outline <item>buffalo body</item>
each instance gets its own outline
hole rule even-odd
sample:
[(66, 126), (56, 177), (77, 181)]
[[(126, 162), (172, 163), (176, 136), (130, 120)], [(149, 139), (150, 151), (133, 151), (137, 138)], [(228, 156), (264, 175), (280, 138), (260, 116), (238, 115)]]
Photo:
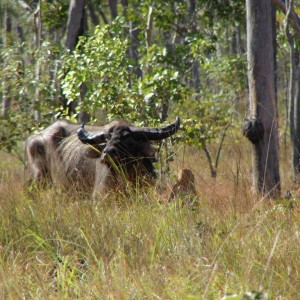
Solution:
[(126, 183), (131, 182), (135, 184), (152, 181), (155, 177), (153, 162), (155, 158), (155, 152), (151, 142), (164, 139), (174, 134), (179, 129), (179, 117), (175, 122), (164, 127), (151, 128), (153, 127), (140, 128), (124, 121), (114, 121), (104, 126), (87, 126), (75, 124), (65, 120), (58, 120), (42, 131), (29, 137), (26, 142), (26, 150), (30, 175), (30, 181), (40, 185), (50, 182), (67, 190), (92, 192), (93, 194), (104, 193), (110, 190), (122, 187)]

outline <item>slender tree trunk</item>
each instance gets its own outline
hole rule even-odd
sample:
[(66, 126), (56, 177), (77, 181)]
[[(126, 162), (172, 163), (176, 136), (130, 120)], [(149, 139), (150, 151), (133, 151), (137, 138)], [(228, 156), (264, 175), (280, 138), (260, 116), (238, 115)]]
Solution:
[(272, 30), (272, 35), (273, 53), (274, 71), (275, 89), (275, 95), (276, 107), (277, 105), (277, 58), (277, 39), (276, 20), (276, 6), (273, 4), (271, 4), (271, 20), (272, 26), (271, 24)]
[(264, 195), (274, 198), (280, 196), (280, 181), (279, 168), (278, 145), (278, 120), (274, 71), (274, 53), (273, 41), (272, 4), (271, 0), (246, 0), (247, 16), (247, 51), (248, 71), (250, 111), (250, 116), (245, 121), (243, 128), (244, 134), (253, 144), (253, 178), (254, 184), (257, 190)]
[(69, 18), (68, 19), (67, 31), (66, 48), (70, 50), (72, 52), (75, 48), (77, 44), (79, 36), (83, 35), (84, 31), (84, 12), (85, 0), (70, 0)]
[[(6, 77), (4, 77), (4, 81), (2, 83), (3, 90), (2, 97), (2, 111), (1, 113), (3, 117), (7, 116), (9, 111), (11, 107), (10, 84)], [(6, 8), (4, 8), (4, 36), (3, 43), (4, 47), (8, 47), (11, 43), (11, 19)]]
[[(35, 44), (36, 50), (37, 56), (36, 54), (35, 65), (35, 79), (37, 83), (41, 82), (40, 81), (41, 67), (39, 54), (41, 46), (41, 32), (42, 30), (41, 25), (42, 27), (41, 20), (41, 8), (39, 3), (37, 7), (37, 8), (33, 15), (34, 19)], [(42, 116), (40, 109), (40, 90), (39, 85), (40, 84), (36, 84), (35, 91), (34, 109), (35, 109), (34, 113), (34, 117), (37, 122), (41, 122)]]
[(152, 38), (153, 20), (153, 6), (149, 6), (148, 9), (147, 21), (146, 26), (145, 34), (146, 46), (147, 53), (149, 54), (149, 49), (151, 46), (152, 42)]
[(103, 10), (101, 9), (99, 9), (99, 13), (102, 18), (104, 23), (107, 24), (109, 24), (109, 22)]
[[(139, 26), (135, 22), (129, 21), (129, 30), (130, 44), (128, 48), (128, 54), (131, 59), (132, 59), (134, 66), (134, 67), (130, 73), (134, 74), (140, 78), (144, 75), (143, 74), (139, 64), (139, 58), (138, 49), (140, 45), (140, 42), (138, 37), (140, 32)], [(127, 14), (129, 2), (125, 0), (121, 0), (121, 1), (123, 8), (123, 15), (126, 19), (128, 18)], [(138, 13), (139, 8), (139, 4), (135, 4), (134, 8)], [(132, 82), (130, 82), (130, 87), (132, 84)]]
[(296, 79), (295, 86), (295, 92), (293, 100), (294, 102), (294, 124), (293, 151), (293, 171), (295, 180), (299, 180), (300, 174), (300, 50), (298, 50), (297, 52), (296, 50), (295, 60), (295, 64), (296, 68), (295, 73), (295, 81)]
[(232, 36), (231, 51), (234, 54), (240, 54), (245, 52), (245, 49), (243, 49), (242, 42), (242, 35), (240, 26), (236, 25), (233, 30)]
[[(200, 64), (198, 59), (196, 58), (193, 63), (191, 71), (191, 76), (190, 85), (194, 88), (196, 93), (199, 93), (200, 91)], [(196, 28), (196, 22), (195, 18), (196, 10), (196, 6), (197, 4), (195, 0), (189, 0), (189, 21), (190, 23), (192, 19), (192, 23), (194, 26), (192, 30), (193, 33), (196, 33), (197, 29)]]
[[(297, 39), (300, 39), (300, 23), (299, 16), (292, 10), (291, 9), (290, 18), (291, 26), (292, 26), (295, 32)], [(286, 6), (287, 0), (272, 0), (272, 1), (282, 12), (286, 14), (287, 12)], [(291, 2), (291, 0), (289, 0), (287, 1)]]
[(292, 22), (293, 4), (294, 4), (293, 0), (287, 0), (285, 4), (286, 4), (286, 15), (285, 24), (286, 36), (289, 44), (290, 56), (290, 71), (288, 91), (288, 111), (291, 140), (292, 142), (292, 172), (294, 180), (298, 181), (300, 173), (300, 119), (299, 115), (300, 111), (300, 105), (299, 103), (300, 99), (299, 82), (300, 72), (299, 57), (300, 53), (299, 50), (296, 50), (295, 39), (290, 29)]
[[(72, 52), (75, 48), (78, 42), (79, 36), (83, 35), (85, 26), (85, 0), (70, 0), (70, 5), (68, 22), (67, 31), (66, 48)], [(86, 112), (80, 111), (78, 115), (78, 123), (87, 122), (90, 120), (90, 116)], [(69, 113), (73, 115), (76, 111), (76, 107), (79, 105), (78, 101), (73, 101), (69, 107)], [(80, 98), (82, 99), (85, 95), (86, 91), (86, 86), (83, 84), (81, 88)]]
[(140, 79), (142, 76), (142, 71), (139, 64), (139, 58), (138, 49), (140, 45), (140, 42), (138, 36), (140, 31), (137, 24), (131, 21), (129, 21), (129, 34), (131, 42), (131, 43), (128, 50), (129, 50), (129, 55), (131, 59), (132, 59), (134, 64), (133, 73), (135, 73)]
[(108, 4), (110, 9), (111, 17), (112, 20), (116, 18), (118, 15), (117, 2), (119, 1), (115, 0), (108, 0)]
[[(91, 17), (92, 22), (94, 26), (98, 25), (99, 23), (99, 18), (95, 11), (94, 5), (93, 5), (92, 1), (88, 1), (87, 6), (88, 4), (88, 10)], [(106, 22), (105, 22), (106, 24), (108, 23)]]
[[(292, 156), (294, 156), (295, 144), (295, 129), (294, 125), (295, 125), (294, 121), (295, 115), (295, 108), (294, 104), (295, 96), (296, 74), (295, 55), (294, 46), (294, 39), (289, 33), (287, 37), (289, 43), (289, 47), (290, 53), (289, 51), (290, 69), (289, 79), (288, 92), (288, 121), (290, 130), (290, 134), (293, 146), (292, 151)], [(294, 158), (293, 161), (293, 175), (295, 176), (294, 170), (295, 172)]]

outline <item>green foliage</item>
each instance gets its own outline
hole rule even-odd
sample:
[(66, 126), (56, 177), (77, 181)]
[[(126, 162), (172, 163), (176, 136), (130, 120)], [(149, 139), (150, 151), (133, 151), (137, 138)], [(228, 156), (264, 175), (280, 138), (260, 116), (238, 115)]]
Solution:
[(214, 140), (221, 137), (225, 127), (231, 123), (232, 119), (230, 112), (230, 107), (228, 107), (228, 103), (226, 101), (222, 101), (222, 99), (201, 97), (201, 100), (185, 101), (176, 110), (179, 114), (179, 109), (183, 116), (182, 129), (184, 133), (183, 137), (183, 141), (188, 144), (201, 148), (206, 145), (210, 143)]
[(95, 117), (95, 111), (100, 108), (112, 116), (120, 116), (128, 114), (129, 101), (127, 101), (129, 89), (128, 86), (130, 78), (130, 64), (126, 54), (127, 48), (127, 43), (126, 39), (122, 38), (119, 24), (116, 22), (114, 27), (110, 28), (107, 25), (102, 28), (96, 27), (94, 35), (88, 38), (81, 38), (76, 49), (71, 55), (67, 57), (64, 68), (66, 71), (62, 86), (65, 95), (69, 102), (77, 100), (82, 92), (82, 86), (85, 85), (87, 90), (81, 107)]
[[(21, 16), (18, 20), (26, 33), (24, 42), (14, 33), (11, 45), (1, 51), (2, 58), (0, 79), (6, 84), (6, 90), (0, 90), (3, 96), (8, 90), (12, 101), (11, 113), (4, 117), (6, 129), (1, 131), (1, 148), (11, 152), (16, 143), (38, 127), (42, 127), (55, 117), (66, 117), (75, 120), (77, 114), (71, 116), (74, 107), (91, 115), (93, 120), (97, 119), (121, 117), (142, 125), (157, 124), (177, 114), (183, 119), (183, 134), (185, 142), (201, 147), (205, 144), (213, 142), (221, 136), (224, 126), (235, 122), (236, 104), (242, 98), (245, 87), (245, 58), (241, 55), (230, 55), (230, 36), (234, 36), (235, 28), (239, 27), (244, 34), (244, 1), (200, 1), (193, 11), (188, 1), (129, 1), (124, 8), (123, 18), (118, 18), (108, 25), (91, 28), (90, 33), (80, 39), (75, 52), (66, 54), (62, 49), (62, 37), (65, 33), (69, 1), (55, 1), (41, 2), (41, 23), (43, 42), (40, 46), (36, 42), (36, 32), (32, 27), (36, 2), (29, 3), (32, 11), (20, 14), (18, 4), (6, 2), (12, 16)], [(108, 15), (108, 8), (92, 0), (93, 6)], [(130, 59), (129, 52), (136, 46), (137, 57)], [(195, 68), (198, 64), (198, 71), (198, 79), (195, 79)], [(59, 81), (57, 81), (57, 71), (61, 66)], [(64, 95), (59, 94), (62, 86)], [(133, 32), (138, 34), (132, 38)], [(142, 71), (138, 75), (136, 69)], [(121, 3), (118, 7), (120, 13)]]
[[(183, 118), (184, 142), (201, 147), (211, 142), (222, 135), (224, 128), (233, 121), (234, 105), (246, 87), (245, 56), (235, 56), (219, 57), (216, 53), (215, 42), (197, 38), (192, 34), (188, 36), (184, 47), (177, 46), (171, 50), (154, 43), (140, 59), (144, 74), (143, 78), (139, 78), (132, 72), (133, 64), (129, 60), (127, 55), (128, 41), (122, 33), (123, 20), (118, 19), (111, 25), (96, 29), (94, 34), (90, 37), (81, 39), (76, 50), (67, 58), (65, 66), (67, 72), (63, 80), (63, 88), (66, 98), (70, 101), (77, 101), (81, 96), (81, 109), (90, 113), (94, 119), (99, 115), (99, 110), (106, 113), (108, 119), (119, 117), (128, 118), (142, 123), (153, 122), (166, 119), (170, 107)], [(183, 71), (187, 80), (190, 75), (184, 70), (191, 67), (196, 59), (201, 61), (200, 67), (209, 80), (202, 83), (202, 92), (197, 94), (182, 81), (177, 70)], [(86, 94), (82, 98), (82, 88), (83, 84), (86, 88)]]
[(143, 94), (144, 104), (143, 104), (147, 114), (150, 118), (155, 119), (165, 120), (169, 111), (169, 107), (172, 103), (176, 103), (182, 99), (187, 88), (180, 82), (179, 72), (170, 67), (166, 67), (166, 62), (168, 59), (168, 53), (167, 48), (154, 45), (149, 48), (148, 55), (143, 58), (142, 64), (148, 67), (148, 71), (143, 78), (138, 84), (138, 88)]
[(215, 55), (210, 59), (205, 59), (202, 66), (205, 71), (208, 78), (215, 81), (214, 89), (219, 89), (219, 94), (223, 93), (223, 97), (232, 98), (239, 95), (244, 92), (247, 87), (247, 77), (246, 54), (242, 55), (227, 55), (219, 56)]
[[(36, 31), (32, 27), (34, 17), (33, 12), (36, 8), (36, 2), (31, 2), (29, 7), (33, 10), (20, 13), (21, 6), (13, 1), (7, 2), (0, 5), (0, 9), (7, 9), (11, 18), (12, 24), (14, 24), (13, 19), (18, 16), (16, 24), (17, 32), (14, 32), (15, 26), (13, 26), (9, 32), (2, 32), (6, 39), (6, 43), (0, 46), (0, 80), (2, 83), (0, 86), (0, 95), (10, 100), (10, 108), (0, 117), (2, 126), (0, 130), (0, 149), (15, 154), (23, 161), (23, 150), (19, 150), (19, 142), (24, 140), (30, 133), (50, 122), (53, 118), (53, 113), (54, 107), (60, 105), (58, 98), (59, 91), (55, 82), (56, 70), (59, 64), (60, 56), (62, 52), (61, 46), (56, 39), (59, 35), (52, 39), (55, 35), (48, 35), (45, 33), (43, 42), (38, 46), (36, 42)], [(41, 5), (42, 22), (45, 27), (59, 26), (59, 22), (63, 21), (63, 13), (66, 17), (66, 10), (68, 6), (68, 1), (52, 1)], [(39, 26), (36, 22), (34, 26)], [(43, 117), (40, 120), (39, 115)]]
[(1, 116), (1, 125), (2, 123), (0, 134), (0, 148), (6, 151), (11, 152), (16, 149), (18, 141), (22, 139), (24, 130), (23, 125), (25, 123), (23, 117), (28, 120), (29, 115), (25, 114), (28, 110), (28, 103), (23, 97), (26, 93), (26, 89), (24, 75), (24, 64), (19, 54), (18, 50), (14, 47), (8, 47), (0, 53), (1, 62), (0, 69), (0, 81), (3, 83), (0, 87), (0, 94), (1, 94), (12, 102), (13, 100), (17, 99), (14, 103), (13, 111), (8, 111), (5, 116)]
[[(51, 44), (44, 42), (41, 47), (32, 53), (34, 57), (24, 57), (19, 47), (14, 45), (4, 48), (0, 53), (0, 81), (4, 83), (0, 87), (0, 93), (9, 98), (12, 104), (10, 109), (5, 115), (1, 116), (1, 122), (7, 126), (1, 128), (0, 135), (1, 143), (0, 148), (11, 152), (17, 141), (21, 140), (38, 125), (35, 121), (33, 113), (35, 111), (43, 114), (43, 119), (40, 126), (48, 122), (51, 117), (50, 113), (55, 103), (49, 101), (55, 92), (52, 85), (49, 85), (50, 78), (50, 74), (42, 71), (49, 70), (53, 65), (53, 57), (57, 51), (49, 45)], [(42, 70), (41, 75), (37, 78), (35, 67), (38, 64)], [(37, 86), (40, 99), (44, 99), (44, 101), (36, 101), (35, 96)], [(21, 45), (24, 51), (30, 47), (28, 44), (24, 43)]]
[(208, 17), (212, 17), (215, 15), (219, 18), (227, 20), (231, 18), (233, 18), (234, 21), (243, 23), (245, 16), (245, 1), (241, 0), (228, 1), (218, 0), (212, 0), (208, 2), (204, 0), (199, 0), (200, 4), (205, 5), (205, 13)]
[(67, 23), (68, 12), (69, 4), (70, 4), (68, 0), (55, 0), (53, 1), (44, 1), (41, 6), (42, 11), (41, 15), (43, 20), (43, 23), (49, 28), (55, 29), (59, 29), (61, 27), (65, 27)]
[(224, 57), (220, 58), (214, 55), (211, 59), (203, 59), (201, 67), (207, 76), (209, 83), (206, 82), (202, 83), (202, 91), (198, 94), (194, 94), (194, 97), (189, 96), (181, 102), (179, 106), (175, 106), (175, 111), (183, 117), (183, 123), (182, 130), (184, 131), (183, 140), (187, 143), (201, 148), (206, 145), (221, 138), (225, 128), (230, 125), (235, 126), (235, 119), (237, 115), (236, 105), (243, 96), (244, 91), (246, 87), (246, 62), (244, 56)]
[(169, 101), (178, 101), (180, 98), (181, 85), (178, 77), (178, 72), (163, 66), (164, 48), (160, 51), (150, 51), (149, 56), (145, 59), (144, 64), (148, 66), (148, 71), (144, 77), (140, 78), (132, 72), (133, 65), (130, 61), (127, 54), (128, 42), (121, 33), (122, 33), (123, 20), (118, 19), (110, 26), (96, 27), (94, 34), (87, 38), (81, 38), (76, 49), (71, 55), (66, 58), (65, 68), (66, 74), (63, 79), (62, 87), (65, 95), (69, 102), (75, 101), (82, 96), (82, 89), (85, 85), (86, 92), (81, 102), (81, 109), (89, 113), (93, 118), (97, 118), (99, 110), (107, 115), (108, 119), (119, 117), (126, 118), (145, 123), (149, 120), (155, 120), (164, 119), (162, 115), (165, 105), (169, 105)]

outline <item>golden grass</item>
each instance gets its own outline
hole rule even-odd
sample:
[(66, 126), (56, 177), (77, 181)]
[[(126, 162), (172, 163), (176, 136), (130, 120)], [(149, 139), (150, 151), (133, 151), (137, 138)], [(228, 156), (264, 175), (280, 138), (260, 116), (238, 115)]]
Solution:
[[(169, 204), (164, 201), (166, 195), (153, 189), (116, 197), (112, 196), (102, 199), (83, 198), (75, 195), (69, 196), (54, 189), (43, 190), (29, 193), (23, 187), (23, 172), (16, 160), (5, 154), (1, 154), (0, 217), (0, 299), (197, 299), (218, 299), (231, 292), (242, 294), (247, 291), (261, 291), (268, 294), (269, 299), (297, 299), (300, 276), (299, 256), (300, 252), (299, 200), (296, 185), (293, 190), (294, 197), (290, 200), (280, 200), (272, 201), (254, 196), (251, 188), (250, 151), (237, 144), (225, 145), (217, 178), (212, 180), (205, 157), (199, 150), (178, 146), (177, 157), (172, 164), (174, 174), (183, 167), (193, 169), (200, 201), (197, 207), (181, 207), (178, 203), (179, 199)], [(288, 160), (283, 152), (282, 190), (294, 188), (288, 176)], [(163, 180), (170, 186), (173, 178)]]

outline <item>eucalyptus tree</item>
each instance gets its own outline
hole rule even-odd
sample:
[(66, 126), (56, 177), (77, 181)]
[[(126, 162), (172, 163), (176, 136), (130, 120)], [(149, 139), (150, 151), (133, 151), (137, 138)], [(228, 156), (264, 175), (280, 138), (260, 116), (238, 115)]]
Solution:
[(280, 183), (278, 145), (278, 117), (276, 96), (275, 77), (274, 67), (275, 53), (273, 43), (273, 32), (275, 25), (272, 21), (272, 4), (271, 0), (246, 0), (247, 20), (247, 51), (248, 71), (249, 93), (249, 116), (245, 121), (243, 128), (244, 134), (251, 142), (253, 146), (253, 164), (252, 168), (254, 185), (258, 191), (267, 196), (272, 197), (279, 197), (281, 187)]

